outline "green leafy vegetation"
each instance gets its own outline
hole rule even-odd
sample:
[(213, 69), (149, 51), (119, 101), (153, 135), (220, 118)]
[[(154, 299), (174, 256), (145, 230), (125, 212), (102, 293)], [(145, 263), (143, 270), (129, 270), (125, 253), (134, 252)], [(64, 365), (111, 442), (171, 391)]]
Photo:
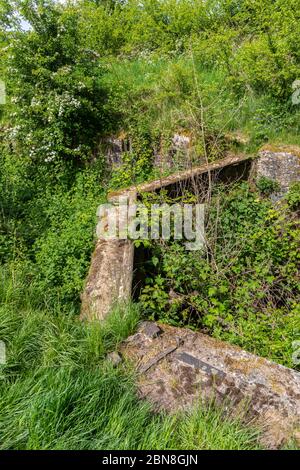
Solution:
[(300, 239), (299, 220), (295, 211), (290, 209), (297, 201), (296, 190), (299, 185), (295, 186), (287, 197), (289, 204), (284, 201), (275, 206), (265, 194), (277, 187), (268, 180), (258, 180), (258, 190), (243, 182), (227, 188), (222, 185), (214, 189), (212, 200), (207, 207), (206, 228), (206, 246), (204, 251), (188, 252), (182, 243), (176, 242), (157, 244), (153, 247), (155, 255), (155, 264), (152, 268), (153, 276), (149, 275), (141, 295), (141, 301), (144, 309), (155, 319), (159, 319), (174, 325), (188, 325), (240, 346), (247, 350), (293, 368), (292, 343), (300, 329), (299, 294), (299, 249)]
[[(300, 145), (300, 107), (292, 103), (292, 95), (298, 96), (297, 82), (300, 78), (300, 12), (297, 0), (127, 0), (80, 0), (61, 4), (51, 0), (0, 0), (0, 79), (6, 83), (6, 105), (0, 105), (0, 258), (1, 267), (0, 338), (8, 344), (8, 363), (0, 368), (0, 446), (4, 449), (76, 449), (257, 448), (257, 433), (213, 407), (171, 417), (153, 414), (147, 404), (137, 401), (132, 372), (124, 367), (112, 369), (103, 358), (134, 329), (141, 315), (178, 325), (196, 328), (291, 367), (292, 343), (299, 333), (299, 184), (294, 184), (283, 203), (274, 205), (268, 197), (277, 189), (273, 181), (259, 180), (256, 185), (244, 183), (228, 188), (214, 187), (206, 218), (207, 252), (196, 254), (185, 251), (181, 244), (146, 246), (154, 252), (147, 265), (148, 279), (140, 298), (140, 309), (133, 305), (127, 312), (115, 312), (104, 326), (80, 324), (78, 318), (80, 299), (95, 239), (96, 207), (106, 200), (107, 191), (159, 177), (162, 171), (154, 166), (155, 155), (169, 155), (174, 133), (191, 137), (188, 166), (221, 158), (225, 151), (255, 153), (264, 142)], [(130, 142), (120, 165), (110, 165), (103, 148), (106, 138), (121, 136)], [(163, 171), (174, 171), (181, 166), (174, 156), (174, 167)]]

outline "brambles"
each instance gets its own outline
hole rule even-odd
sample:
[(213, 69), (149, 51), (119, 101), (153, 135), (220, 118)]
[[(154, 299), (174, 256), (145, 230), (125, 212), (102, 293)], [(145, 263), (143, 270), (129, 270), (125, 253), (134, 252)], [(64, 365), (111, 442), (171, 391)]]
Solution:
[(261, 177), (256, 183), (257, 187), (262, 195), (264, 195), (268, 196), (275, 192), (276, 191), (278, 191), (280, 187), (278, 183), (265, 177)]
[(291, 208), (297, 210), (295, 209), (299, 209), (300, 205), (300, 183), (298, 182), (292, 185), (289, 192), (287, 196), (287, 201)]
[[(292, 343), (295, 333), (300, 327), (300, 322), (298, 301), (299, 297), (299, 249), (300, 235), (299, 224), (290, 208), (283, 202), (276, 207), (267, 199), (262, 199), (256, 191), (251, 190), (248, 183), (241, 183), (226, 190), (222, 188), (215, 188), (210, 206), (207, 212), (206, 229), (206, 252), (188, 253), (180, 243), (164, 244), (156, 248), (156, 255), (159, 259), (154, 277), (148, 280), (141, 296), (142, 307), (154, 318), (169, 322), (174, 325), (186, 325), (196, 328), (200, 328), (216, 337), (235, 343), (250, 351), (292, 367)], [(269, 185), (260, 185), (261, 190), (270, 190)]]

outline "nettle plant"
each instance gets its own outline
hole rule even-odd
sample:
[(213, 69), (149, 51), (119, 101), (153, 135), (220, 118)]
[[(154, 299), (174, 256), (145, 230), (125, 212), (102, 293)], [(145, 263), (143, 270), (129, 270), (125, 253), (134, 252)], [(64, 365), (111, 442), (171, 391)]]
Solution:
[(300, 330), (299, 291), (299, 247), (300, 237), (299, 222), (291, 206), (284, 200), (276, 206), (256, 188), (253, 188), (247, 183), (239, 183), (226, 190), (220, 186), (213, 191), (213, 196), (206, 215), (206, 249), (198, 252), (187, 252), (182, 243), (156, 244), (154, 248), (155, 265), (152, 276), (148, 278), (140, 297), (144, 309), (151, 318), (177, 325), (199, 328), (215, 337), (230, 341), (256, 353), (292, 367), (292, 343), (295, 333)]
[(31, 26), (31, 30), (24, 32), (16, 32), (11, 40), (9, 62), (9, 90), (11, 98), (11, 111), (10, 120), (12, 124), (8, 130), (8, 137), (19, 154), (28, 154), (33, 161), (49, 163), (64, 160), (79, 163), (91, 157), (96, 150), (99, 133), (103, 130), (105, 119), (103, 109), (105, 94), (100, 84), (102, 73), (97, 54), (84, 49), (81, 44), (78, 23), (78, 12), (70, 8), (59, 9), (51, 3), (40, 6), (28, 6), (24, 13)]

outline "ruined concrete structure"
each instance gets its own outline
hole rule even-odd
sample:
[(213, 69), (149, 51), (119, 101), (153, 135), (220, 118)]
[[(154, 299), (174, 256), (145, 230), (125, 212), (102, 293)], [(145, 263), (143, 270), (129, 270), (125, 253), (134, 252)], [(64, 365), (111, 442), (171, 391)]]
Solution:
[[(168, 170), (175, 171), (182, 171), (193, 166), (198, 166), (205, 162), (204, 156), (199, 156), (199, 138), (188, 130), (180, 129), (167, 139), (160, 138), (153, 146), (153, 166), (163, 172)], [(124, 160), (124, 155), (128, 152), (134, 152), (134, 145), (131, 138), (125, 131), (121, 131), (118, 135), (109, 136), (103, 139), (100, 143), (103, 152), (109, 167), (113, 168), (121, 166)], [(223, 135), (211, 136), (206, 135), (206, 141), (207, 153), (213, 152), (216, 159), (232, 146), (241, 149), (249, 143), (249, 138), (240, 132), (230, 132)]]
[[(171, 139), (167, 149), (163, 149), (162, 142), (158, 143), (153, 150), (153, 165), (163, 171), (168, 169), (179, 170), (187, 168), (191, 163), (189, 158), (192, 145), (192, 140), (191, 136), (180, 133), (175, 133)], [(124, 159), (124, 154), (128, 152), (134, 151), (131, 139), (125, 132), (121, 132), (118, 136), (110, 136), (106, 138), (101, 142), (101, 146), (106, 158), (107, 162), (110, 167), (116, 167), (121, 165)]]
[[(100, 239), (97, 243), (92, 259), (84, 291), (81, 298), (82, 302), (81, 319), (93, 319), (103, 320), (110, 310), (116, 303), (130, 300), (133, 275), (134, 251), (133, 241), (129, 240), (106, 240)], [(244, 155), (229, 155), (228, 157), (220, 161), (205, 165), (171, 175), (164, 178), (108, 194), (108, 201), (113, 204), (118, 202), (121, 196), (130, 196), (132, 203), (141, 193), (152, 192), (165, 188), (178, 191), (180, 185), (184, 183), (194, 185), (205, 184), (205, 178), (209, 173), (213, 176), (227, 180), (236, 179), (240, 177), (247, 177), (251, 166), (251, 157)]]
[(183, 170), (190, 166), (192, 162), (192, 139), (190, 135), (186, 135), (182, 133), (175, 133), (171, 140), (171, 144), (167, 151), (165, 151), (161, 148), (155, 150), (154, 155), (154, 166), (159, 169), (163, 171), (167, 169), (172, 169)]
[[(138, 371), (138, 385), (140, 396), (150, 401), (156, 410), (176, 411), (189, 407), (193, 404), (215, 400), (223, 406), (225, 412), (238, 414), (245, 419), (261, 425), (263, 445), (271, 449), (277, 448), (293, 438), (300, 446), (300, 377), (299, 373), (197, 332), (148, 322), (144, 322), (136, 334), (129, 338), (123, 344), (120, 351), (123, 356), (133, 361)], [(108, 201), (116, 205), (120, 201), (120, 197), (127, 196), (132, 203), (144, 192), (155, 192), (165, 187), (169, 195), (178, 194), (182, 185), (188, 185), (193, 188), (204, 188), (204, 194), (209, 184), (216, 180), (233, 181), (241, 179), (265, 177), (276, 181), (280, 187), (275, 200), (283, 196), (292, 183), (299, 180), (300, 170), (300, 149), (294, 147), (272, 148), (264, 147), (256, 159), (246, 155), (228, 155), (225, 159), (173, 174), (167, 177), (109, 194)], [(82, 298), (81, 318), (103, 320), (116, 303), (128, 301), (132, 294), (132, 286), (134, 267), (134, 246), (132, 241), (127, 239), (99, 239), (96, 245)], [(119, 353), (113, 353), (107, 359), (116, 366), (123, 360)], [(101, 218), (105, 226), (110, 214), (110, 208)]]
[[(108, 194), (108, 201), (115, 204), (121, 196), (130, 196), (133, 200), (143, 193), (158, 191), (165, 188), (170, 194), (180, 192), (182, 186), (187, 185), (193, 188), (207, 188), (208, 181), (213, 182), (219, 180), (230, 182), (242, 178), (246, 179), (254, 176), (258, 178), (263, 176), (279, 182), (280, 190), (277, 198), (286, 192), (292, 182), (299, 180), (300, 170), (300, 149), (295, 147), (284, 147), (274, 148), (264, 147), (256, 158), (244, 154), (236, 155), (227, 155), (224, 159), (175, 173), (167, 177)], [(134, 247), (131, 240), (98, 240), (92, 259), (91, 264), (82, 298), (81, 319), (104, 319), (116, 302), (128, 301), (131, 296), (134, 262)]]
[(276, 448), (293, 438), (300, 446), (300, 373), (249, 353), (239, 348), (185, 328), (178, 328), (144, 321), (136, 334), (126, 340), (121, 347), (122, 354), (133, 362), (138, 372), (138, 387), (140, 396), (151, 402), (155, 410), (164, 410), (170, 412), (188, 408), (199, 403), (215, 400), (223, 409), (238, 414), (244, 419), (260, 426), (263, 431), (261, 439), (263, 445), (269, 448)]
[(117, 136), (111, 136), (105, 139), (101, 144), (104, 154), (105, 154), (108, 165), (112, 167), (115, 166), (119, 166), (122, 164), (123, 158), (124, 153), (131, 150), (131, 143), (124, 132)]

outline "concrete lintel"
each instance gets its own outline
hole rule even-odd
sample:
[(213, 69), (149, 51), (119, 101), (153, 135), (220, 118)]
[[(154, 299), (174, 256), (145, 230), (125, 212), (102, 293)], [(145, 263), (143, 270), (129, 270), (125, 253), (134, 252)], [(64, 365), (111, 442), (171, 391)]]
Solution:
[(206, 164), (173, 174), (169, 176), (149, 182), (112, 192), (108, 193), (108, 200), (112, 202), (118, 199), (118, 197), (133, 193), (140, 194), (147, 192), (152, 192), (186, 180), (192, 179), (203, 174), (222, 169), (226, 167), (235, 165), (246, 161), (251, 160), (256, 157), (245, 154), (230, 154), (225, 158), (212, 163)]

